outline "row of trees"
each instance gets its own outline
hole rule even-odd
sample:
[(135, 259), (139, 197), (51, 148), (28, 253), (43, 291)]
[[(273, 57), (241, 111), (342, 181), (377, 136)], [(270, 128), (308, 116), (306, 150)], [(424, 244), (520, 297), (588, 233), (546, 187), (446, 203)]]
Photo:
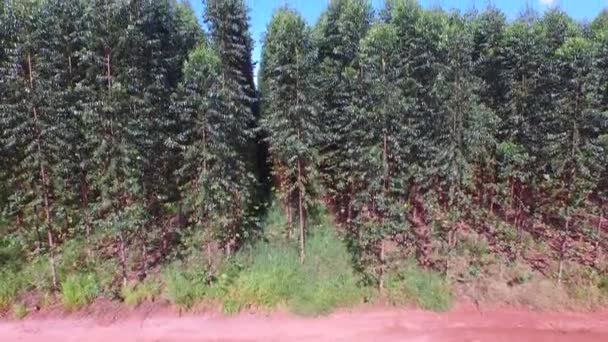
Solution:
[(76, 236), (85, 236), (90, 242), (91, 254), (96, 252), (91, 239), (109, 237), (119, 246), (116, 253), (124, 281), (131, 270), (128, 261), (135, 252), (133, 246), (141, 246), (141, 272), (146, 273), (151, 251), (166, 253), (169, 227), (188, 223), (209, 232), (209, 238), (219, 241), (230, 251), (245, 237), (258, 189), (256, 126), (256, 104), (251, 57), (252, 41), (249, 35), (247, 10), (241, 0), (210, 0), (206, 2), (205, 19), (209, 33), (203, 32), (189, 4), (173, 0), (45, 0), (37, 1), (9, 0), (0, 2), (0, 164), (0, 204), (15, 233), (23, 238), (33, 252), (49, 254), (54, 286), (58, 284), (53, 255), (61, 242)]
[[(464, 229), (486, 230), (496, 221), (513, 226), (517, 231), (527, 230), (547, 240), (560, 262), (558, 276), (560, 280), (564, 261), (575, 257), (572, 241), (584, 241), (595, 247), (591, 264), (601, 267), (598, 259), (607, 239), (601, 236), (602, 218), (606, 216), (608, 181), (608, 54), (608, 13), (604, 12), (590, 24), (579, 24), (557, 9), (548, 11), (541, 17), (528, 8), (515, 20), (508, 23), (503, 13), (492, 7), (480, 13), (449, 13), (439, 10), (423, 10), (415, 0), (390, 0), (377, 15), (366, 0), (333, 0), (315, 27), (308, 28), (300, 15), (287, 7), (275, 12), (265, 37), (260, 77), (264, 128), (269, 136), (274, 172), (280, 183), (283, 202), (288, 214), (298, 208), (300, 235), (304, 237), (306, 209), (320, 187), (343, 225), (347, 228), (358, 262), (381, 287), (387, 262), (385, 245), (391, 241), (405, 247), (413, 245), (420, 264), (442, 268), (449, 273), (449, 255), (457, 243), (457, 232)], [(520, 252), (516, 246), (511, 256), (516, 257)]]
[[(505, 246), (511, 257), (521, 256), (521, 232), (527, 230), (551, 246), (560, 264), (572, 258), (602, 268), (600, 252), (608, 247), (602, 233), (608, 194), (608, 15), (604, 12), (590, 24), (579, 24), (557, 9), (540, 16), (528, 9), (511, 23), (494, 7), (480, 13), (447, 13), (440, 10), (425, 10), (414, 0), (387, 0), (385, 8), (376, 14), (367, 0), (332, 0), (316, 25), (310, 28), (299, 14), (287, 7), (277, 10), (267, 28), (259, 74), (260, 97), (255, 90), (247, 9), (242, 0), (208, 0), (204, 2), (207, 32), (202, 30), (189, 6), (174, 0), (6, 0), (0, 2), (0, 205), (14, 235), (21, 237), (32, 253), (47, 253), (55, 286), (54, 255), (66, 239), (82, 236), (89, 240), (90, 253), (116, 256), (124, 281), (133, 270), (133, 254), (141, 255), (135, 268), (144, 276), (151, 264), (171, 252), (177, 227), (202, 232), (209, 255), (217, 244), (229, 254), (256, 231), (257, 216), (266, 204), (267, 163), (272, 164), (273, 179), (292, 234), (297, 224), (302, 261), (310, 209), (321, 198), (346, 230), (357, 265), (382, 287), (391, 245), (416, 254), (421, 265), (449, 270), (450, 257), (462, 230), (473, 229), (492, 236), (496, 225), (508, 225), (519, 234)], [(592, 246), (593, 258), (587, 261), (573, 246), (574, 241)]]

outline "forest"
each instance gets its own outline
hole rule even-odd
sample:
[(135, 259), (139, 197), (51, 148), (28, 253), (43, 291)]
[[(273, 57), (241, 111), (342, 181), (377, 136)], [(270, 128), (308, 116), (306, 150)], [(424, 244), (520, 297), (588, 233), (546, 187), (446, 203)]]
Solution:
[(331, 0), (317, 23), (309, 23), (288, 5), (277, 9), (266, 29), (257, 75), (247, 6), (244, 0), (205, 0), (201, 23), (189, 3), (172, 0), (2, 0), (0, 8), (0, 310), (20, 317), (32, 309), (60, 304), (75, 311), (103, 297), (133, 305), (164, 299), (186, 309), (202, 302), (218, 302), (226, 313), (250, 307), (270, 309), (285, 304), (297, 312), (314, 313), (383, 299), (395, 305), (413, 303), (427, 309), (445, 310), (455, 298), (523, 305), (595, 306), (608, 304), (608, 10), (588, 22), (578, 22), (556, 7), (540, 14), (525, 6), (514, 20), (492, 6), (464, 13), (423, 7), (413, 0), (387, 0), (382, 10), (374, 10), (368, 0)]

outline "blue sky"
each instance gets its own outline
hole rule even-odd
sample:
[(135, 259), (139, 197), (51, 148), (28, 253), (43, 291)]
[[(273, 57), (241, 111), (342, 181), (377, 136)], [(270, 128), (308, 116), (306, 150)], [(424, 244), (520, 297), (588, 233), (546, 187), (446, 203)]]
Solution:
[[(558, 6), (578, 20), (591, 20), (604, 8), (608, 7), (608, 0), (419, 0), (424, 7), (433, 6), (440, 6), (446, 9), (456, 8), (464, 11), (472, 8), (483, 9), (489, 1), (505, 12), (510, 19), (515, 18), (527, 2), (540, 13), (553, 6)], [(286, 4), (300, 12), (311, 25), (315, 23), (322, 11), (326, 8), (328, 0), (245, 0), (250, 9), (251, 25), (252, 36), (255, 42), (255, 48), (253, 52), (253, 61), (258, 63), (261, 50), (261, 41), (274, 9)], [(202, 0), (190, 0), (200, 19), (202, 13)], [(371, 0), (373, 6), (377, 9), (381, 8), (385, 0)]]

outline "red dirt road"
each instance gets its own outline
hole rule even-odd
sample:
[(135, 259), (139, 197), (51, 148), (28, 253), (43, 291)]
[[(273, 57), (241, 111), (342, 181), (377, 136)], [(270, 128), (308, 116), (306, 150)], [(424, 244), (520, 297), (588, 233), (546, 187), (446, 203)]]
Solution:
[(608, 342), (608, 314), (572, 314), (534, 313), (523, 311), (491, 311), (483, 313), (468, 309), (461, 309), (445, 314), (440, 314), (411, 310), (377, 310), (364, 312), (340, 313), (321, 318), (302, 318), (278, 314), (269, 316), (246, 314), (234, 317), (171, 317), (131, 318), (108, 324), (88, 319), (76, 319), (46, 320), (34, 319), (17, 322), (0, 322), (0, 341), (45, 342), (171, 342), (216, 341), (228, 342), (245, 341), (309, 341), (313, 342), (336, 341), (420, 342), (427, 341), (449, 342), (454, 341), (476, 341), (559, 342), (563, 341), (584, 342)]

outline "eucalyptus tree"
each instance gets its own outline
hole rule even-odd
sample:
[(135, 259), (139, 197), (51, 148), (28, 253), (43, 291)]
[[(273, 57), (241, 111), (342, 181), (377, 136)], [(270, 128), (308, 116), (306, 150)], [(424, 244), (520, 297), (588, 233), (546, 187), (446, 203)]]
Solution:
[(315, 59), (310, 33), (303, 18), (292, 10), (284, 8), (275, 12), (267, 28), (263, 50), (264, 68), (260, 74), (265, 87), (262, 126), (267, 132), (270, 153), (273, 161), (275, 178), (284, 180), (281, 196), (285, 199), (287, 210), (291, 213), (292, 199), (296, 202), (299, 230), (300, 252), (301, 262), (304, 262), (305, 254), (304, 249), (307, 209), (313, 200), (314, 190), (313, 190), (317, 159), (316, 141), (319, 131), (318, 113), (315, 107), (314, 91), (312, 79)]
[(439, 108), (432, 119), (435, 124), (430, 132), (434, 157), (430, 163), (431, 168), (438, 178), (435, 196), (442, 216), (437, 225), (440, 229), (439, 234), (446, 244), (447, 250), (446, 272), (449, 272), (449, 262), (451, 251), (456, 243), (456, 232), (471, 214), (473, 204), (470, 196), (474, 193), (477, 171), (493, 153), (495, 144), (495, 134), (496, 118), (493, 112), (483, 105), (479, 95), (482, 87), (481, 79), (474, 75), (475, 62), (473, 60), (474, 38), (473, 27), (468, 23), (467, 18), (453, 12), (446, 19), (445, 34), (442, 38), (445, 58), (438, 75), (434, 88), (439, 98)]
[(254, 109), (256, 108), (255, 89), (253, 81), (253, 66), (251, 56), (253, 43), (249, 33), (249, 20), (246, 6), (243, 0), (206, 0), (205, 5), (205, 20), (209, 29), (209, 34), (212, 45), (217, 52), (220, 61), (219, 72), (219, 79), (221, 83), (221, 97), (225, 109), (224, 114), (225, 128), (229, 133), (229, 139), (226, 143), (230, 145), (231, 149), (238, 152), (231, 160), (228, 169), (227, 186), (231, 198), (228, 202), (232, 207), (232, 213), (231, 218), (219, 238), (224, 244), (229, 254), (236, 245), (249, 233), (246, 229), (250, 222), (250, 209), (254, 200), (253, 196), (256, 187), (255, 170), (256, 147), (255, 142), (255, 129), (256, 123)]
[(119, 252), (116, 256), (124, 283), (127, 282), (129, 247), (133, 231), (142, 227), (144, 223), (143, 193), (139, 181), (139, 170), (134, 167), (140, 158), (134, 145), (129, 130), (129, 124), (133, 107), (130, 103), (129, 92), (133, 87), (132, 82), (133, 75), (129, 64), (128, 45), (131, 39), (127, 32), (129, 13), (125, 2), (120, 0), (92, 0), (89, 5), (92, 21), (92, 37), (86, 57), (90, 67), (86, 81), (94, 96), (87, 109), (88, 124), (94, 129), (90, 136), (93, 147), (93, 171), (91, 177), (91, 184), (98, 196), (91, 205), (94, 226), (102, 232), (118, 239), (119, 243)]
[(491, 6), (472, 19), (472, 24), (474, 28), (474, 41), (475, 47), (473, 51), (473, 61), (477, 63), (473, 72), (484, 81), (484, 86), (480, 95), (482, 101), (490, 108), (497, 111), (501, 109), (501, 105), (504, 101), (507, 85), (501, 74), (503, 72), (505, 59), (503, 53), (503, 46), (505, 31), (508, 26), (507, 20), (505, 14), (495, 7)]
[[(505, 68), (505, 61), (503, 45), (505, 33), (508, 25), (505, 14), (495, 7), (491, 6), (471, 19), (474, 32), (474, 39), (473, 60), (476, 66), (472, 72), (483, 82), (479, 93), (480, 99), (485, 106), (493, 111), (499, 116), (501, 111), (505, 110), (503, 105), (506, 101), (505, 95), (507, 94), (508, 85), (502, 74)], [(476, 182), (479, 189), (479, 204), (489, 208), (491, 214), (494, 214), (496, 203), (497, 183), (498, 179), (496, 155), (494, 153), (484, 160), (484, 164), (479, 170)], [(498, 131), (494, 132), (498, 135)]]
[(150, 127), (141, 132), (141, 136), (136, 137), (145, 161), (142, 182), (146, 191), (147, 201), (154, 215), (162, 215), (162, 204), (176, 202), (179, 197), (174, 177), (174, 173), (179, 163), (179, 154), (176, 148), (175, 140), (181, 129), (178, 116), (169, 110), (170, 98), (182, 77), (182, 66), (189, 52), (202, 38), (202, 30), (191, 23), (193, 15), (187, 8), (173, 0), (161, 0), (150, 2), (142, 2), (140, 18), (134, 22), (137, 32), (133, 32), (133, 41), (129, 46), (136, 46), (138, 50), (133, 51), (132, 59), (137, 61), (132, 69), (142, 72), (133, 75), (132, 80), (139, 84), (135, 90), (135, 95), (143, 101), (140, 106), (142, 111), (137, 119), (138, 126), (149, 121)]
[(351, 198), (356, 194), (358, 185), (352, 174), (356, 158), (352, 154), (359, 142), (349, 137), (355, 122), (354, 106), (349, 105), (361, 96), (362, 85), (360, 81), (361, 70), (357, 56), (360, 41), (365, 35), (372, 23), (373, 11), (368, 0), (332, 0), (315, 27), (315, 45), (318, 50), (319, 71), (315, 81), (317, 89), (317, 96), (322, 106), (320, 119), (324, 124), (319, 142), (320, 154), (320, 172), (329, 196), (340, 214), (340, 220), (349, 224), (352, 218)]
[(48, 14), (48, 7), (28, 2), (15, 2), (9, 4), (15, 14), (15, 34), (12, 49), (9, 49), (2, 76), (6, 93), (0, 109), (8, 124), (2, 128), (7, 139), (16, 149), (15, 167), (12, 171), (9, 182), (14, 186), (11, 203), (16, 210), (17, 217), (26, 228), (34, 227), (38, 240), (38, 247), (42, 247), (42, 234), (46, 232), (50, 271), (53, 288), (57, 289), (58, 281), (55, 266), (55, 253), (58, 205), (53, 183), (57, 180), (54, 168), (59, 162), (58, 118), (53, 115), (53, 93), (56, 87), (48, 73), (53, 62), (52, 43), (57, 38), (43, 24)]
[(542, 34), (542, 28), (539, 24), (536, 14), (532, 12), (526, 12), (508, 27), (505, 33), (503, 45), (504, 65), (501, 76), (507, 83), (507, 90), (504, 101), (498, 112), (501, 117), (498, 137), (500, 142), (497, 148), (497, 156), (499, 171), (499, 181), (498, 188), (508, 219), (516, 226), (520, 227), (519, 213), (527, 211), (533, 211), (537, 203), (530, 197), (527, 202), (522, 195), (526, 189), (536, 189), (537, 180), (537, 172), (542, 161), (541, 153), (542, 141), (536, 125), (542, 120), (545, 109), (544, 105), (550, 100), (543, 86), (547, 79), (542, 77), (538, 70), (545, 67), (546, 42)]
[(242, 153), (231, 144), (231, 140), (236, 133), (231, 122), (226, 120), (226, 113), (229, 109), (224, 101), (223, 82), (221, 75), (221, 64), (219, 56), (208, 46), (202, 45), (191, 51), (183, 69), (184, 77), (174, 97), (172, 110), (179, 114), (184, 129), (179, 136), (178, 142), (181, 152), (183, 163), (177, 172), (185, 210), (189, 215), (192, 228), (203, 230), (209, 239), (207, 246), (209, 249), (213, 238), (225, 243), (226, 231), (234, 226), (234, 201), (238, 199), (234, 197), (234, 183), (238, 181), (239, 171), (234, 169), (235, 163)]
[(406, 168), (409, 175), (409, 182), (403, 185), (408, 197), (407, 217), (412, 229), (418, 262), (425, 266), (431, 266), (431, 219), (425, 197), (432, 187), (433, 174), (425, 166), (434, 154), (430, 150), (432, 144), (429, 133), (434, 125), (431, 119), (437, 109), (437, 96), (433, 89), (442, 62), (440, 40), (444, 30), (445, 22), (444, 14), (439, 11), (424, 11), (418, 1), (406, 0), (393, 0), (388, 2), (384, 17), (395, 27), (399, 42), (397, 52), (400, 63), (402, 99), (407, 105), (403, 113), (406, 119), (408, 135), (400, 135), (408, 140), (402, 145), (407, 147), (410, 153), (402, 155), (401, 167)]
[(548, 123), (545, 131), (545, 153), (549, 162), (545, 175), (545, 180), (553, 191), (550, 197), (549, 209), (557, 213), (564, 225), (560, 230), (561, 242), (559, 249), (559, 260), (558, 281), (562, 280), (563, 264), (570, 249), (569, 238), (572, 232), (583, 233), (591, 227), (585, 227), (588, 221), (575, 219), (580, 212), (589, 210), (588, 198), (597, 185), (605, 164), (607, 151), (601, 140), (601, 135), (606, 133), (605, 115), (600, 112), (598, 100), (600, 91), (595, 63), (596, 45), (588, 39), (581, 37), (569, 37), (555, 52), (560, 87), (556, 87), (555, 110), (547, 119)]
[(49, 60), (43, 77), (54, 81), (49, 95), (54, 100), (47, 113), (56, 120), (55, 131), (57, 135), (56, 146), (58, 155), (57, 162), (53, 167), (55, 176), (54, 189), (57, 194), (55, 199), (61, 203), (58, 214), (66, 227), (83, 226), (87, 237), (90, 235), (89, 200), (91, 196), (90, 178), (92, 153), (92, 145), (88, 137), (92, 132), (88, 119), (87, 108), (93, 99), (92, 89), (85, 83), (89, 66), (87, 58), (89, 43), (91, 37), (90, 20), (85, 3), (80, 1), (68, 1), (48, 0), (43, 3), (45, 13), (41, 20), (41, 25), (49, 35), (48, 48)]
[[(9, 56), (14, 48), (14, 42), (16, 31), (17, 19), (15, 15), (14, 8), (6, 2), (0, 3), (0, 75), (4, 76), (0, 78), (0, 104), (9, 100), (7, 78), (5, 77), (11, 68)], [(7, 215), (3, 212), (9, 208), (7, 208), (9, 197), (12, 191), (12, 187), (10, 183), (11, 175), (13, 173), (14, 159), (16, 156), (16, 147), (12, 138), (8, 130), (2, 129), (0, 132), (0, 162), (3, 166), (0, 172), (0, 215)], [(4, 110), (0, 112), (0, 124), (4, 127), (8, 127), (12, 125), (10, 116)]]
[(389, 23), (378, 23), (371, 28), (361, 43), (359, 56), (362, 73), (362, 81), (365, 91), (356, 114), (356, 124), (353, 129), (357, 134), (356, 156), (360, 160), (355, 166), (361, 188), (353, 204), (358, 214), (354, 222), (359, 226), (357, 232), (365, 264), (368, 254), (371, 259), (367, 263), (371, 264), (381, 289), (383, 288), (386, 263), (386, 240), (403, 231), (407, 224), (403, 216), (404, 206), (407, 202), (407, 193), (410, 177), (408, 163), (411, 152), (413, 134), (409, 126), (408, 114), (413, 106), (403, 91), (406, 81), (399, 53), (399, 40), (396, 27)]
[[(608, 70), (608, 10), (604, 10), (590, 25), (590, 38), (596, 45), (595, 66), (597, 71), (598, 83), (598, 109), (603, 120), (597, 125), (598, 133), (598, 142), (603, 145), (604, 150), (608, 149), (608, 73), (600, 71), (603, 70)], [(597, 248), (596, 260), (600, 253), (601, 241), (605, 241), (601, 234), (601, 226), (608, 215), (608, 161), (604, 157), (603, 164), (605, 165), (600, 175), (595, 192), (598, 199), (599, 218), (596, 231), (596, 250)]]

